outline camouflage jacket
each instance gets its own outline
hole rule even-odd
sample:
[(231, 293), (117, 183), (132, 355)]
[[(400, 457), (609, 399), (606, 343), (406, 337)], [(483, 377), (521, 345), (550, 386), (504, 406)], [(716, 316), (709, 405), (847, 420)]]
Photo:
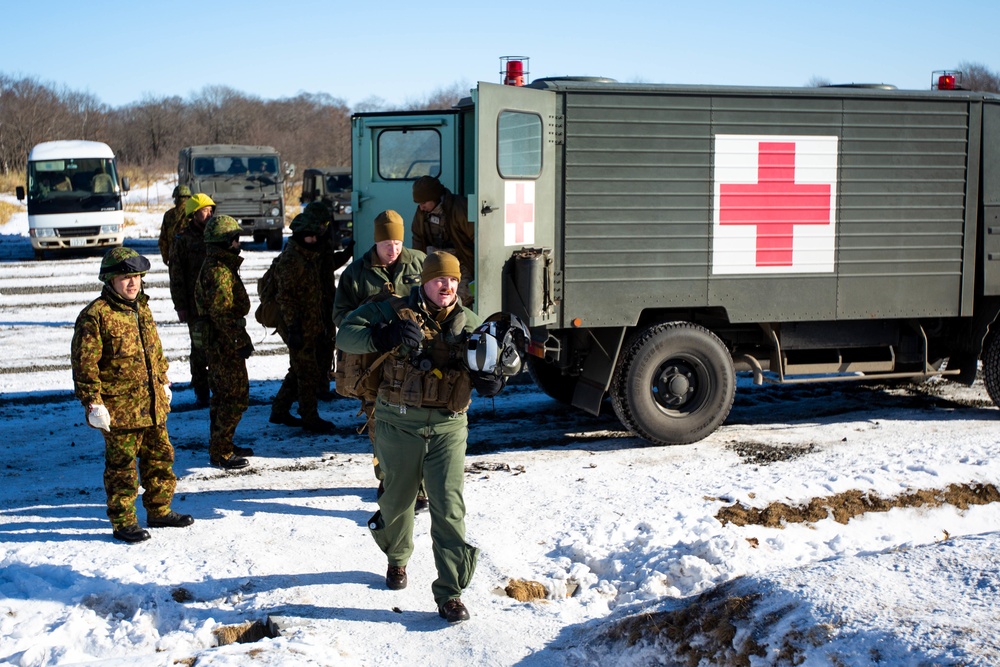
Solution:
[(86, 408), (93, 404), (103, 404), (110, 412), (112, 429), (137, 429), (165, 423), (170, 407), (162, 387), (168, 383), (167, 374), (168, 365), (148, 303), (147, 295), (141, 292), (133, 303), (117, 295), (106, 285), (101, 295), (82, 310), (76, 321), (71, 347), (71, 357), (75, 394)]
[(287, 325), (297, 324), (306, 338), (322, 336), (328, 323), (322, 319), (323, 291), (321, 273), (321, 249), (311, 248), (292, 238), (287, 243), (279, 258), (275, 271), (275, 278), (277, 282), (277, 301), (282, 313), (282, 318)]
[(243, 261), (242, 257), (216, 245), (207, 245), (205, 261), (198, 275), (195, 298), (198, 316), (207, 317), (211, 324), (211, 344), (220, 346), (225, 349), (236, 350), (251, 342), (246, 330), (246, 317), (250, 310), (250, 302), (247, 292), (239, 274), (239, 268)]
[(409, 293), (410, 286), (420, 283), (420, 275), (426, 256), (424, 252), (404, 247), (392, 272), (378, 262), (376, 249), (374, 245), (370, 250), (347, 267), (341, 275), (337, 288), (334, 303), (333, 317), (335, 324), (339, 327), (348, 314), (356, 308), (367, 298), (380, 292), (386, 282), (392, 283), (396, 294), (403, 296)]
[(444, 196), (439, 207), (429, 213), (416, 209), (411, 225), (412, 241), (413, 248), (428, 253), (428, 248), (443, 250), (455, 255), (459, 261), (463, 271), (463, 277), (472, 280), (474, 275), (464, 275), (474, 269), (474, 226), (467, 218), (467, 199), (448, 192)]
[(187, 311), (192, 318), (196, 312), (195, 299), (195, 289), (198, 275), (205, 258), (206, 254), (203, 232), (203, 228), (188, 226), (184, 231), (177, 235), (171, 245), (169, 268), (169, 280), (171, 297), (176, 311)]
[(185, 215), (184, 205), (180, 206), (175, 206), (169, 209), (164, 213), (162, 221), (158, 243), (159, 250), (164, 263), (169, 265), (171, 256), (171, 248), (175, 237), (181, 232), (181, 228)]

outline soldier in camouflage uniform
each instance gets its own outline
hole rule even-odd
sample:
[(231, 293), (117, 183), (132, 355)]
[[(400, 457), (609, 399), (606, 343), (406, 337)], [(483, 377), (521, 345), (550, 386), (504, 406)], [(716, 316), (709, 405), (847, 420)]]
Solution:
[[(317, 219), (303, 212), (295, 218), (290, 225), (292, 236), (279, 257), (274, 272), (277, 289), (277, 302), (281, 312), (283, 325), (278, 327), (278, 332), (288, 347), (290, 367), (273, 401), (270, 419), (272, 423), (299, 425), (306, 430), (318, 433), (330, 433), (335, 426), (318, 415), (317, 398), (321, 376), (318, 355), (318, 347), (332, 323), (323, 322), (323, 300), (321, 248), (321, 238), (329, 232), (329, 220)], [(289, 413), (292, 403), (298, 401), (299, 417), (294, 417)]]
[(105, 461), (104, 484), (107, 495), (107, 514), (112, 523), (114, 537), (125, 542), (139, 542), (150, 538), (149, 533), (138, 525), (135, 506), (139, 483), (145, 489), (142, 498), (149, 527), (183, 527), (193, 523), (193, 517), (171, 511), (171, 502), (177, 481), (172, 469), (174, 454), (166, 426), (170, 397), (168, 366), (142, 284), (142, 278), (150, 267), (149, 261), (131, 249), (119, 247), (109, 251), (102, 261), (99, 278), (105, 284), (101, 295), (82, 310), (76, 321), (71, 348), (71, 356), (75, 393), (87, 411), (88, 424), (102, 431), (105, 441)]
[[(420, 251), (403, 247), (405, 229), (402, 217), (396, 211), (388, 210), (377, 215), (374, 223), (375, 245), (364, 255), (356, 260), (342, 272), (336, 292), (333, 315), (334, 323), (339, 327), (345, 318), (365, 300), (380, 293), (387, 284), (392, 287), (392, 292), (399, 295), (407, 294), (411, 286), (419, 284), (419, 278), (426, 255)], [(362, 408), (367, 418), (366, 427), (374, 449), (374, 400), (364, 400)], [(426, 510), (428, 502), (421, 484), (414, 511), (421, 512)], [(376, 457), (373, 462), (376, 478), (381, 481), (383, 477)]]
[(484, 396), (496, 395), (504, 385), (501, 378), (470, 371), (466, 361), (468, 336), (482, 320), (458, 302), (457, 289), (460, 278), (459, 260), (447, 253), (435, 252), (426, 258), (421, 275), (421, 286), (413, 287), (402, 305), (390, 300), (363, 304), (345, 319), (339, 333), (339, 347), (351, 353), (392, 352), (383, 363), (375, 410), (375, 449), (384, 474), (384, 493), (378, 498), (379, 510), (368, 522), (373, 537), (388, 559), (386, 586), (394, 591), (407, 586), (406, 565), (413, 552), (414, 500), (420, 481), (426, 483), (430, 498), (431, 538), (438, 577), (431, 586), (440, 616), (453, 623), (469, 619), (469, 614), (459, 596), (468, 585), (475, 569), (478, 550), (465, 542), (464, 467), (468, 426), (467, 413), (473, 387)]
[(182, 231), (182, 224), (187, 215), (185, 205), (192, 194), (189, 187), (179, 185), (174, 188), (172, 194), (174, 206), (166, 211), (163, 216), (158, 244), (161, 256), (167, 266), (170, 262), (171, 248), (175, 236)]
[(210, 218), (205, 227), (206, 258), (197, 279), (195, 299), (199, 319), (196, 338), (206, 349), (209, 366), (209, 381), (211, 390), (209, 455), (211, 464), (227, 470), (243, 469), (250, 464), (245, 457), (254, 455), (252, 449), (235, 446), (233, 440), (236, 429), (249, 403), (249, 385), (246, 362), (254, 350), (252, 342), (246, 331), (246, 317), (250, 309), (250, 300), (239, 274), (239, 268), (243, 261), (240, 255), (240, 224), (230, 216), (221, 215)]
[(474, 273), (474, 226), (467, 218), (467, 199), (450, 192), (435, 176), (423, 176), (414, 181), (412, 188), (413, 200), (417, 205), (411, 225), (413, 247), (428, 254), (438, 250), (447, 252), (457, 257), (460, 263), (463, 277), (458, 288), (458, 294), (466, 307), (472, 307), (474, 299), (473, 291)]
[[(189, 336), (193, 342), (195, 334), (193, 330), (196, 312), (195, 291), (197, 277), (205, 258), (204, 230), (206, 222), (213, 215), (215, 203), (208, 195), (198, 193), (186, 199), (186, 223), (171, 245), (169, 271), (171, 297), (179, 322), (188, 324)], [(192, 385), (198, 407), (208, 407), (210, 394), (207, 357), (204, 349), (191, 343), (189, 361)]]

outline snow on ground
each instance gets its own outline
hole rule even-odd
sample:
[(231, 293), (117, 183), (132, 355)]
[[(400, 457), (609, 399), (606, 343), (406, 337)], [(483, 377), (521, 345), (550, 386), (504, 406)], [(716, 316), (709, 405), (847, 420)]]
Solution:
[[(474, 399), (466, 481), (468, 539), (482, 550), (478, 571), (463, 597), (474, 618), (453, 627), (438, 618), (429, 588), (434, 576), (427, 515), (418, 517), (407, 590), (392, 592), (384, 587), (385, 560), (367, 534), (366, 521), (376, 508), (368, 438), (356, 434), (356, 404), (346, 399), (322, 403), (320, 411), (340, 428), (328, 437), (268, 423), (269, 405), (287, 365), (280, 341), (255, 331), (258, 353), (250, 359), (251, 405), (237, 432), (238, 443), (258, 451), (249, 470), (230, 474), (207, 466), (208, 410), (195, 408), (186, 367), (186, 331), (174, 318), (154, 238), (172, 186), (165, 184), (148, 211), (133, 211), (128, 243), (154, 262), (147, 283), (177, 389), (169, 425), (179, 479), (174, 508), (197, 518), (189, 529), (152, 529), (152, 540), (133, 546), (113, 541), (104, 511), (102, 438), (84, 425), (84, 411), (72, 396), (68, 354), (74, 316), (98, 292), (96, 255), (32, 262), (23, 212), (0, 231), (0, 665), (479, 665), (949, 665), (1000, 664), (1000, 646), (993, 632), (1000, 622), (1000, 505), (994, 496), (1000, 475), (998, 413), (979, 382), (970, 389), (943, 382), (893, 388), (875, 386), (751, 387), (743, 377), (727, 425), (699, 444), (653, 448), (624, 432), (609, 407), (597, 418), (556, 403), (522, 381), (494, 400)], [(760, 510), (776, 502), (796, 506), (856, 490), (878, 500), (952, 485), (978, 490), (983, 504), (960, 502), (865, 512), (843, 523), (832, 518), (767, 526), (720, 521), (720, 510), (739, 504)], [(218, 628), (261, 621), (277, 636), (219, 646)], [(512, 579), (536, 581), (547, 587), (547, 598), (520, 603), (503, 591)], [(250, 288), (275, 255), (252, 244), (245, 251), (244, 278)]]

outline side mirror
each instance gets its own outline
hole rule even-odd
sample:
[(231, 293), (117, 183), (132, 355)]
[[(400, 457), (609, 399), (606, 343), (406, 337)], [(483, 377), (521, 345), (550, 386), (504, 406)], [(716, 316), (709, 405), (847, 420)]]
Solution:
[(122, 189), (124, 192), (128, 192), (130, 189), (130, 182), (128, 177), (122, 177), (121, 181)]
[(19, 201), (23, 201), (25, 197), (25, 190), (24, 186), (17, 185), (15, 191), (16, 197)]

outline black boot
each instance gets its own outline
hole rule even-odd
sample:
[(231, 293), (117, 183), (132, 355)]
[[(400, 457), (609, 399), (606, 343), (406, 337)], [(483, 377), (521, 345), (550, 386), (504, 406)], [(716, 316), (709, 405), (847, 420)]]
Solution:
[(113, 529), (113, 538), (129, 543), (137, 543), (150, 539), (150, 534), (136, 523), (131, 525), (120, 528)]
[(192, 516), (187, 514), (182, 514), (172, 511), (164, 515), (155, 517), (151, 516), (147, 517), (147, 526), (152, 528), (163, 527), (185, 527), (193, 524), (194, 520)]
[(233, 448), (233, 455), (241, 457), (250, 457), (254, 456), (254, 449), (247, 447), (242, 447), (234, 445)]
[(289, 411), (272, 411), (268, 421), (271, 423), (289, 426), (302, 426), (302, 419), (294, 416)]
[(313, 416), (315, 417), (303, 418), (301, 425), (304, 430), (315, 433), (326, 434), (333, 432), (335, 429), (335, 425), (331, 422), (324, 419), (318, 416)]
[(246, 458), (241, 457), (234, 454), (226, 458), (217, 457), (213, 457), (209, 460), (212, 466), (219, 467), (225, 470), (235, 470), (245, 468), (250, 465)]
[(388, 565), (385, 582), (387, 587), (391, 590), (400, 590), (406, 588), (408, 581), (407, 582), (406, 566), (396, 566)]
[(467, 609), (459, 598), (454, 598), (449, 600), (439, 607), (439, 615), (450, 623), (454, 623), (469, 620), (470, 615)]

